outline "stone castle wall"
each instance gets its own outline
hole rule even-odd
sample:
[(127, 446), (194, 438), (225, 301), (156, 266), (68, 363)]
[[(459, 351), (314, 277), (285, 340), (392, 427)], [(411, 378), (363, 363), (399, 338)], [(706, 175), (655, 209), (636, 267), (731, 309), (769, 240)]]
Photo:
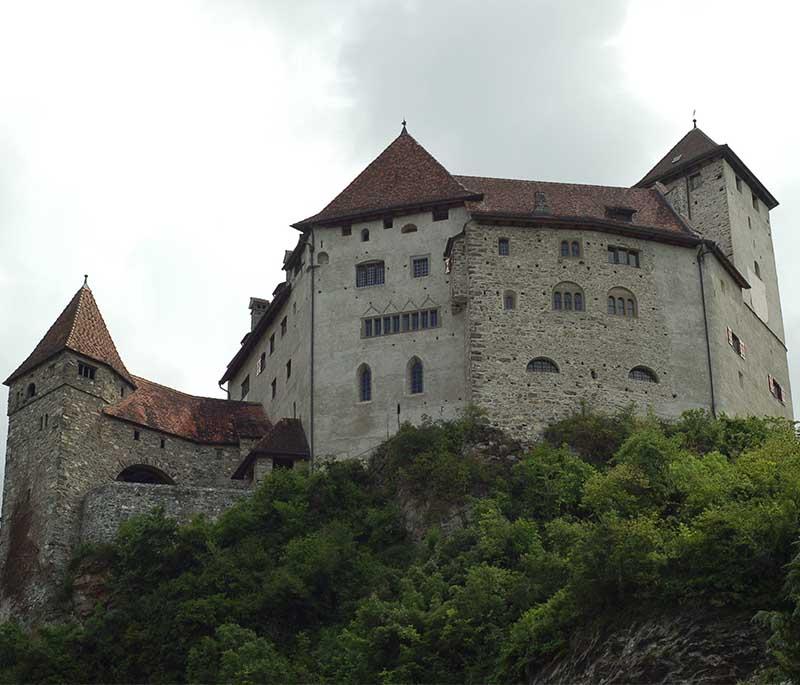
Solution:
[(102, 543), (111, 541), (122, 523), (134, 515), (148, 513), (157, 508), (163, 509), (165, 515), (182, 523), (186, 523), (199, 513), (213, 520), (234, 504), (252, 493), (246, 490), (158, 485), (118, 482), (111, 482), (91, 490), (84, 498), (81, 519), (81, 542)]

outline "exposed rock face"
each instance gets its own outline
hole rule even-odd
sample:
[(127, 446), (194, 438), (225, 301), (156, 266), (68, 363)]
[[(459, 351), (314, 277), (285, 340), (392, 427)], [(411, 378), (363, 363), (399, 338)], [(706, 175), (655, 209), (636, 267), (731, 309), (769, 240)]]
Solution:
[(750, 613), (723, 614), (692, 614), (687, 612), (670, 616), (658, 615), (648, 619), (633, 622), (630, 626), (605, 634), (598, 630), (584, 632), (575, 636), (567, 654), (531, 675), (530, 685), (558, 683), (573, 685), (620, 684), (668, 684), (676, 683), (699, 684), (736, 683), (745, 680), (767, 663), (765, 648), (766, 636), (760, 628), (752, 623)]

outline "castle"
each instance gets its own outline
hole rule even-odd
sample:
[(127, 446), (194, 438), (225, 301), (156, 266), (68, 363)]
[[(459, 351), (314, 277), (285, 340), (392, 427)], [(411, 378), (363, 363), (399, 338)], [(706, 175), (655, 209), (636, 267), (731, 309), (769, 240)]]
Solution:
[(609, 409), (631, 405), (669, 418), (696, 407), (716, 413), (792, 416), (786, 350), (769, 214), (778, 202), (732, 150), (693, 127), (636, 185), (626, 188), (452, 175), (406, 131), (402, 133), (320, 213), (294, 224), (300, 238), (282, 262), (286, 276), (269, 298), (250, 298), (251, 326), (219, 381), (227, 386), (228, 400), (194, 397), (131, 374), (119, 355), (90, 289), (84, 283), (27, 359), (9, 377), (9, 426), (0, 546), (0, 615), (45, 616), (73, 549), (80, 540), (107, 540), (124, 518), (157, 505), (180, 519), (201, 511), (216, 516), (274, 468), (329, 456), (340, 458), (365, 456), (404, 422), (457, 416), (470, 403), (484, 409), (495, 424), (533, 440), (545, 424), (578, 409), (583, 402)]

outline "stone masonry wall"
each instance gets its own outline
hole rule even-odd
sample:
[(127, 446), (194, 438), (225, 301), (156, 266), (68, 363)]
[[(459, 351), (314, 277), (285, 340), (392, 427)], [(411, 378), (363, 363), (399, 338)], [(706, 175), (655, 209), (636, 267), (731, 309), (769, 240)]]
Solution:
[(83, 542), (102, 543), (113, 539), (121, 523), (135, 515), (149, 512), (156, 508), (163, 508), (165, 515), (184, 524), (199, 513), (215, 520), (228, 508), (252, 492), (246, 490), (171, 486), (116, 482), (112, 482), (93, 489), (86, 495), (82, 510), (80, 538)]
[[(468, 328), (470, 376), (473, 402), (487, 410), (495, 423), (517, 435), (533, 439), (547, 423), (577, 410), (584, 401), (606, 410), (633, 404), (642, 412), (652, 408), (658, 415), (675, 416), (685, 409), (710, 406), (710, 386), (705, 348), (698, 273), (694, 248), (685, 248), (595, 231), (541, 228), (470, 225), (466, 228), (469, 281)], [(575, 283), (584, 291), (585, 312), (552, 311), (552, 291), (561, 282)], [(623, 287), (634, 293), (638, 304), (638, 318), (619, 317), (607, 314), (607, 296), (610, 288)], [(608, 263), (608, 245), (640, 250), (640, 268)], [(554, 360), (561, 373), (533, 373), (525, 370), (529, 361), (539, 356)], [(632, 367), (642, 365), (656, 372), (658, 384), (632, 380), (627, 376)], [(560, 257), (560, 242), (564, 239), (581, 243), (581, 257)], [(516, 295), (516, 308), (504, 311), (502, 294), (509, 289)], [(510, 256), (498, 255), (498, 238), (510, 239)]]

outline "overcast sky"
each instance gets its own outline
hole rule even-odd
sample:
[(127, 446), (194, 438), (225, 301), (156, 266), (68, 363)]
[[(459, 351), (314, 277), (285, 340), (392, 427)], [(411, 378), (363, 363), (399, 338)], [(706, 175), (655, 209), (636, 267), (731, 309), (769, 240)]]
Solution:
[[(122, 357), (131, 372), (195, 394), (221, 396), (216, 384), (249, 324), (248, 297), (268, 297), (279, 279), (282, 254), (298, 237), (288, 224), (317, 212), (397, 135), (404, 116), (412, 134), (453, 173), (618, 185), (632, 185), (688, 130), (695, 107), (700, 126), (719, 143), (727, 142), (782, 203), (771, 215), (794, 388), (800, 398), (800, 276), (790, 256), (799, 249), (800, 194), (796, 27), (800, 18), (795, 2), (602, 1), (424, 1), (100, 0), (0, 0), (0, 375), (4, 378), (27, 356), (81, 284), (85, 272)], [(0, 446), (5, 446), (6, 420), (0, 421)], [(0, 409), (5, 416), (7, 392), (1, 392)]]

